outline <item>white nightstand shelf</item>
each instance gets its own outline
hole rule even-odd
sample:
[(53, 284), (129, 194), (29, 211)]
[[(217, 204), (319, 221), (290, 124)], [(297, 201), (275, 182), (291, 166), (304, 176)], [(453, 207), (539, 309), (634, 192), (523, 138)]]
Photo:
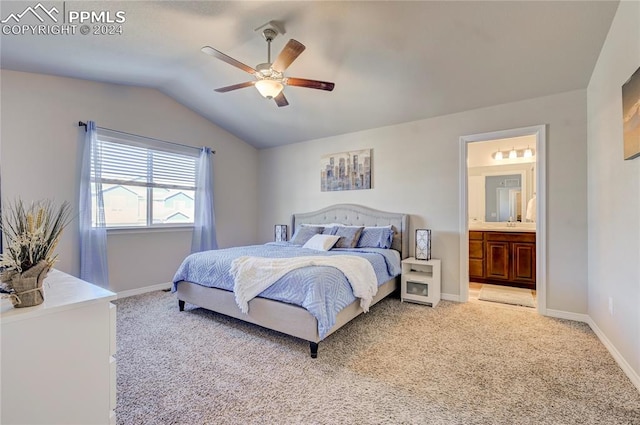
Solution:
[(411, 302), (429, 305), (433, 307), (437, 306), (440, 300), (441, 284), (441, 263), (439, 259), (425, 260), (416, 260), (413, 256), (402, 261), (401, 296), (401, 301)]

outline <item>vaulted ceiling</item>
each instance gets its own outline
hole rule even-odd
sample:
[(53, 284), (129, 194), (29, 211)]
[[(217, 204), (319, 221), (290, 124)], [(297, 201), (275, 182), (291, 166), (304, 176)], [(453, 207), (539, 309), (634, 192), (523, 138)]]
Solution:
[[(69, 11), (109, 11), (113, 20), (117, 11), (123, 11), (122, 34), (108, 35), (80, 34), (80, 24), (75, 35), (16, 35), (3, 33), (0, 40), (0, 64), (2, 68), (121, 84), (154, 87), (259, 149), (347, 133), (579, 89), (586, 88), (619, 2), (615, 1), (248, 1), (111, 1), (107, 2), (47, 1), (42, 5), (59, 9), (59, 18), (69, 19)], [(213, 89), (251, 80), (252, 75), (199, 51), (206, 44), (252, 67), (267, 60), (267, 45), (257, 28), (273, 20), (286, 31), (272, 42), (272, 59), (292, 37), (307, 47), (287, 70), (285, 75), (334, 82), (336, 87), (332, 92), (289, 86), (284, 89), (290, 106), (279, 108), (273, 101), (262, 98), (253, 86), (221, 94)], [(38, 2), (5, 2), (0, 2), (0, 16), (3, 21)]]

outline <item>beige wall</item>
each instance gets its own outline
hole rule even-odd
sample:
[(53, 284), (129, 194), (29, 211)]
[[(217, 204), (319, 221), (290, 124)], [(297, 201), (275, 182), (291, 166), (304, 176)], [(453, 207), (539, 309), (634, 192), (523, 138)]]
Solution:
[[(274, 223), (289, 223), (291, 212), (305, 212), (336, 203), (357, 203), (384, 210), (411, 213), (411, 228), (431, 228), (433, 232), (432, 254), (443, 261), (443, 292), (455, 298), (459, 295), (459, 246), (460, 240), (459, 217), (459, 136), (543, 124), (547, 124), (547, 213), (548, 269), (547, 308), (577, 313), (587, 313), (586, 274), (587, 265), (586, 228), (586, 91), (580, 90), (556, 95), (375, 129), (260, 151), (260, 202), (259, 235), (262, 242), (272, 239)], [(372, 148), (373, 190), (336, 192), (320, 192), (319, 158), (325, 153)]]
[[(214, 183), (218, 240), (221, 247), (254, 243), (257, 236), (257, 150), (156, 90), (152, 89), (92, 82), (81, 80), (1, 70), (0, 149), (3, 199), (10, 200), (19, 196), (28, 201), (45, 198), (70, 201), (77, 208), (79, 165), (78, 155), (84, 131), (77, 125), (78, 121), (94, 120), (99, 126), (194, 146), (210, 146), (217, 152), (214, 161)], [(114, 291), (128, 290), (171, 281), (177, 267), (189, 250), (191, 239), (190, 231), (173, 232), (109, 233), (108, 240), (110, 284)], [(78, 221), (74, 221), (64, 234), (58, 249), (59, 257), (57, 268), (77, 276), (79, 272)]]
[[(623, 154), (621, 85), (640, 67), (640, 1), (621, 1), (588, 87), (588, 236), (589, 240), (588, 261), (588, 312), (593, 321), (633, 370), (636, 378), (635, 383), (640, 388), (640, 289), (640, 158), (624, 161)], [(613, 305), (613, 315), (609, 310), (609, 299)]]

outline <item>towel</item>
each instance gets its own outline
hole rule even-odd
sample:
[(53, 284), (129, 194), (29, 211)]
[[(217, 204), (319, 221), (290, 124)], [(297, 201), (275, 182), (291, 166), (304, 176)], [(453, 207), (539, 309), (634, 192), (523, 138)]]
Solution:
[(529, 201), (527, 205), (526, 214), (525, 219), (535, 223), (536, 219), (536, 196), (534, 195)]
[(360, 304), (364, 311), (367, 312), (378, 289), (377, 280), (373, 267), (366, 259), (355, 256), (343, 255), (327, 257), (315, 257), (311, 256), (291, 258), (271, 258), (244, 256), (235, 259), (231, 265), (230, 274), (234, 279), (234, 292), (237, 305), (244, 314), (249, 311), (248, 302), (273, 284), (287, 273), (295, 269), (310, 266), (329, 266), (337, 268), (345, 275), (351, 286), (355, 296), (361, 299)]

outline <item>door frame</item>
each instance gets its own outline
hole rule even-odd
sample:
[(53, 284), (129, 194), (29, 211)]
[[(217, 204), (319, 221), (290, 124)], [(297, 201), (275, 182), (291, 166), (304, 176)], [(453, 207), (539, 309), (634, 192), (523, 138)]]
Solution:
[(536, 180), (536, 285), (537, 311), (542, 315), (546, 315), (546, 269), (547, 265), (546, 258), (547, 251), (546, 246), (546, 124), (470, 135), (460, 137), (460, 185), (459, 189), (460, 205), (459, 227), (460, 231), (460, 279), (459, 302), (468, 302), (469, 296), (469, 276), (468, 263), (469, 259), (468, 246), (469, 242), (468, 235), (468, 144), (471, 143), (526, 136), (535, 136), (536, 140), (535, 148)]

